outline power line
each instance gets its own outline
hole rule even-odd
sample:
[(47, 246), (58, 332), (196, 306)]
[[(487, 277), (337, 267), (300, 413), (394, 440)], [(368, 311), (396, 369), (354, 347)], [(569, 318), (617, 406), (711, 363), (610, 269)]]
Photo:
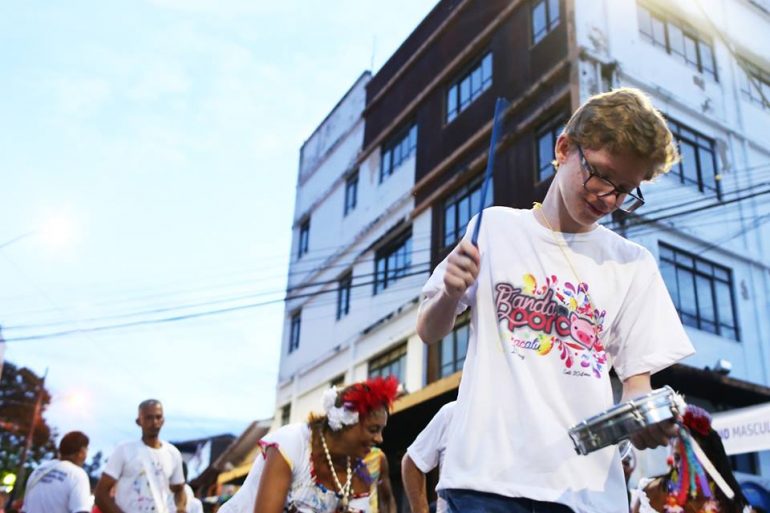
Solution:
[[(636, 227), (657, 222), (681, 215), (688, 215), (710, 209), (727, 205), (748, 199), (768, 194), (770, 194), (770, 189), (765, 189), (765, 190), (714, 203), (687, 210), (670, 213), (651, 218), (647, 218), (637, 217), (633, 218), (632, 224), (625, 229), (632, 229)], [(687, 206), (686, 204), (679, 206)]]
[[(272, 300), (200, 312), (155, 319), (148, 319), (116, 324), (97, 326), (85, 328), (65, 330), (43, 334), (6, 338), (6, 342), (19, 342), (63, 337), (69, 335), (108, 331), (139, 326), (163, 324), (241, 311), (285, 302), (285, 297)], [(305, 297), (311, 297), (336, 292), (341, 288), (334, 288), (295, 296), (290, 299), (299, 299)], [(399, 279), (427, 273), (427, 270), (400, 275)], [(375, 281), (370, 281), (349, 286), (352, 288), (373, 285)]]
[[(326, 271), (336, 269), (351, 269), (357, 266), (369, 263), (373, 264), (377, 259), (376, 255), (371, 257), (360, 258), (353, 261), (313, 268), (306, 271), (307, 273), (316, 272), (321, 270)], [(263, 295), (267, 293), (276, 293), (290, 291), (314, 286), (320, 283), (330, 283), (338, 281), (339, 277), (334, 279), (297, 284), (287, 288), (273, 289), (266, 291), (259, 290), (245, 294), (246, 298), (255, 295)], [(175, 295), (175, 292), (159, 295), (124, 299), (113, 302), (108, 301), (95, 303), (97, 305), (109, 305), (125, 303), (135, 301), (140, 301), (149, 297), (159, 297)], [(52, 309), (29, 310), (13, 312), (13, 315), (20, 315), (51, 312)], [(419, 255), (431, 252), (431, 247), (424, 247), (412, 250), (412, 255)], [(258, 282), (285, 279), (285, 276), (276, 276), (267, 278)], [(430, 235), (419, 237), (413, 237), (412, 241), (430, 240)], [(376, 273), (355, 273), (354, 278), (362, 276), (371, 276)], [(60, 307), (53, 310), (61, 313)], [(196, 289), (205, 291), (210, 289)], [(181, 290), (179, 294), (186, 292)], [(243, 284), (242, 286), (236, 288), (244, 288)], [(11, 314), (5, 312), (6, 316)], [(6, 328), (11, 328), (11, 326), (6, 326)]]
[[(114, 319), (126, 318), (164, 313), (187, 308), (207, 307), (213, 305), (254, 298), (281, 292), (277, 290), (259, 290), (249, 293), (231, 296), (219, 297), (202, 301), (178, 305), (166, 306), (132, 312), (93, 317), (88, 319), (55, 321), (43, 323), (34, 323), (23, 325), (7, 326), (6, 329), (33, 329), (70, 324), (74, 322), (99, 322)], [(708, 208), (720, 206), (754, 196), (750, 195), (725, 201), (723, 197), (754, 189), (759, 186), (766, 185), (770, 182), (760, 184), (724, 191), (721, 195), (723, 199), (710, 206), (703, 207), (685, 212), (677, 212), (672, 214), (644, 219), (635, 218), (625, 230), (634, 230), (638, 235), (641, 225), (646, 224), (677, 215), (704, 210)], [(350, 268), (378, 260), (376, 255), (370, 258), (359, 258), (352, 261), (307, 269), (302, 272), (309, 274), (339, 268)], [(643, 214), (646, 216), (665, 213), (679, 208), (693, 205), (718, 198), (718, 195), (710, 195), (696, 198), (688, 202), (670, 204)], [(321, 286), (337, 282), (339, 278), (311, 281), (291, 286), (287, 289), (287, 293), (301, 289)], [(432, 250), (429, 246), (421, 249), (413, 249), (412, 254), (428, 253)], [(690, 196), (692, 191), (676, 186), (682, 196)], [(419, 237), (412, 237), (414, 241), (430, 239), (432, 234)], [(376, 272), (353, 275), (355, 278), (376, 275)], [(745, 169), (759, 169), (770, 164), (760, 164)], [(328, 260), (331, 256), (324, 256), (314, 260)], [(63, 313), (62, 307), (57, 307), (56, 311)], [(268, 281), (272, 278), (267, 277), (259, 281)], [(119, 302), (130, 302), (132, 299), (125, 299)], [(339, 249), (339, 245), (331, 248)], [(616, 228), (622, 227), (615, 223)], [(430, 265), (426, 263), (417, 265)]]
[[(191, 308), (207, 307), (246, 299), (250, 299), (282, 293), (285, 291), (281, 290), (264, 291), (194, 303), (189, 303), (139, 311), (81, 319), (27, 324), (3, 326), (5, 331), (37, 329), (71, 324), (75, 322), (97, 322), (152, 315)], [(291, 300), (309, 296), (300, 294), (296, 295), (288, 295), (294, 290), (305, 288), (318, 287), (331, 284), (338, 284), (340, 279), (333, 279), (314, 282), (292, 288), (287, 293), (285, 300)], [(410, 264), (408, 268), (416, 268), (429, 267), (431, 262), (422, 262), (414, 264)], [(352, 278), (372, 277), (382, 273), (375, 272), (356, 275)], [(416, 272), (426, 272), (431, 269), (426, 268)]]

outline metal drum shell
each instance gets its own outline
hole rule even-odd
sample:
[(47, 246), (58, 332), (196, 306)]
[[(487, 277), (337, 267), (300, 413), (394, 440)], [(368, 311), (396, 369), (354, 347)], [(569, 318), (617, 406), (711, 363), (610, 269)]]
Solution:
[(578, 454), (585, 455), (621, 441), (628, 438), (634, 433), (656, 423), (675, 418), (677, 414), (684, 411), (681, 405), (681, 397), (669, 387), (665, 386), (648, 394), (614, 406), (581, 422), (569, 429), (569, 433)]

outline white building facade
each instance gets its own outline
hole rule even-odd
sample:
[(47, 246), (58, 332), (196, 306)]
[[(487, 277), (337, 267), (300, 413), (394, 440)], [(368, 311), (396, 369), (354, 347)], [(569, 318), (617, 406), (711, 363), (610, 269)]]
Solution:
[[(639, 224), (629, 221), (625, 235), (650, 249), (659, 259), (661, 270), (698, 353), (685, 362), (694, 367), (715, 369), (720, 359), (729, 362), (730, 377), (770, 386), (770, 181), (770, 74), (770, 11), (765, 3), (740, 0), (645, 1), (641, 0), (576, 1), (576, 31), (580, 53), (581, 100), (610, 85), (638, 87), (649, 93), (657, 107), (665, 114), (679, 142), (683, 162), (644, 190), (647, 203), (641, 217), (659, 221)], [(765, 487), (770, 483), (770, 450), (757, 455), (739, 455), (738, 468), (751, 472), (740, 477), (764, 476)]]
[(365, 88), (369, 73), (363, 75), (303, 146), (295, 212), (294, 239), (288, 284), (288, 299), (277, 395), (276, 424), (305, 419), (310, 411), (319, 411), (322, 393), (331, 383), (342, 384), (366, 379), (379, 356), (383, 372), (397, 367), (406, 390), (423, 386), (422, 343), (414, 332), (418, 292), (428, 274), (430, 253), (427, 243), (431, 230), (427, 216), (410, 219), (414, 203), (410, 193), (414, 180), (414, 155), (417, 129), (411, 127), (397, 138), (399, 158), (391, 157), (390, 172), (381, 172), (382, 151), (378, 150), (359, 162), (363, 138), (363, 111), (365, 104)]

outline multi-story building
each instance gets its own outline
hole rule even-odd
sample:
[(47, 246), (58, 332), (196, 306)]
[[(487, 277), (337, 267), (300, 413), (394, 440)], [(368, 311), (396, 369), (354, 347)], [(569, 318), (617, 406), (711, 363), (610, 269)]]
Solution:
[[(525, 207), (542, 198), (551, 180), (554, 142), (571, 111), (590, 95), (615, 87), (632, 86), (645, 90), (669, 120), (683, 158), (671, 172), (643, 190), (648, 203), (637, 215), (610, 219), (609, 225), (657, 255), (664, 278), (698, 354), (655, 376), (655, 385), (670, 384), (713, 412), (770, 401), (770, 241), (770, 202), (770, 132), (763, 129), (770, 120), (770, 14), (766, 1), (739, 0), (441, 0), (375, 75), (363, 74), (301, 149), (282, 356), (277, 391), (276, 424), (300, 420), (319, 406), (322, 391), (332, 383), (348, 383), (374, 375), (395, 374), (407, 389), (390, 420), (385, 446), (396, 473), (402, 451), (441, 405), (455, 396), (468, 339), (467, 319), (459, 318), (454, 331), (438, 344), (425, 346), (414, 331), (421, 287), (432, 269), (460, 239), (469, 220), (482, 204), (480, 191), (496, 97), (508, 99), (488, 204)], [(770, 452), (734, 456), (734, 463), (744, 479), (770, 480)]]

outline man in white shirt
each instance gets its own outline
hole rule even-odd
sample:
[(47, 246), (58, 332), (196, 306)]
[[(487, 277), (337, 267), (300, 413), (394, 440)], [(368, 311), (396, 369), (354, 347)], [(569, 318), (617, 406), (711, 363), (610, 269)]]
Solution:
[(89, 479), (82, 467), (87, 457), (89, 438), (83, 433), (76, 430), (65, 435), (61, 440), (59, 446), (59, 459), (52, 460), (42, 464), (33, 471), (28, 481), (22, 509), (22, 513), (83, 513), (90, 512), (92, 504)]
[[(643, 205), (642, 184), (668, 171), (678, 160), (676, 144), (663, 116), (638, 89), (621, 88), (589, 98), (567, 122), (554, 147), (554, 164), (558, 169), (543, 201), (530, 210), (499, 207), (487, 208), (469, 223), (467, 234), (435, 270), (423, 289), (424, 299), (418, 314), (417, 332), (425, 343), (436, 343), (453, 330), (456, 315), (471, 308), (470, 339), (438, 489), (452, 513), (542, 512), (555, 513), (615, 513), (629, 509), (619, 452), (611, 446), (587, 455), (577, 455), (568, 433), (570, 427), (614, 405), (609, 369), (613, 369), (623, 384), (623, 402), (651, 392), (650, 375), (694, 353), (652, 252), (600, 225), (599, 220), (617, 210), (630, 213)], [(639, 450), (664, 445), (678, 432), (673, 421), (651, 425), (629, 437)]]
[[(150, 398), (139, 405), (136, 422), (142, 431), (141, 440), (121, 443), (115, 450), (108, 460), (95, 492), (96, 505), (105, 513), (176, 513), (173, 510), (169, 512), (168, 502), (174, 503), (176, 512), (181, 513), (186, 512), (186, 499), (181, 454), (177, 448), (159, 438), (160, 431), (164, 423), (162, 403)], [(111, 497), (110, 490), (115, 485), (115, 498)], [(173, 492), (173, 501), (170, 496)]]
[[(404, 489), (411, 508), (412, 513), (429, 513), (429, 508), (426, 489), (426, 474), (438, 466), (440, 473), (443, 465), (443, 457), (446, 449), (448, 426), (451, 422), (456, 400), (444, 405), (437, 413), (409, 447), (402, 460), (401, 472)], [(436, 503), (436, 513), (446, 513), (446, 503), (440, 496)]]

